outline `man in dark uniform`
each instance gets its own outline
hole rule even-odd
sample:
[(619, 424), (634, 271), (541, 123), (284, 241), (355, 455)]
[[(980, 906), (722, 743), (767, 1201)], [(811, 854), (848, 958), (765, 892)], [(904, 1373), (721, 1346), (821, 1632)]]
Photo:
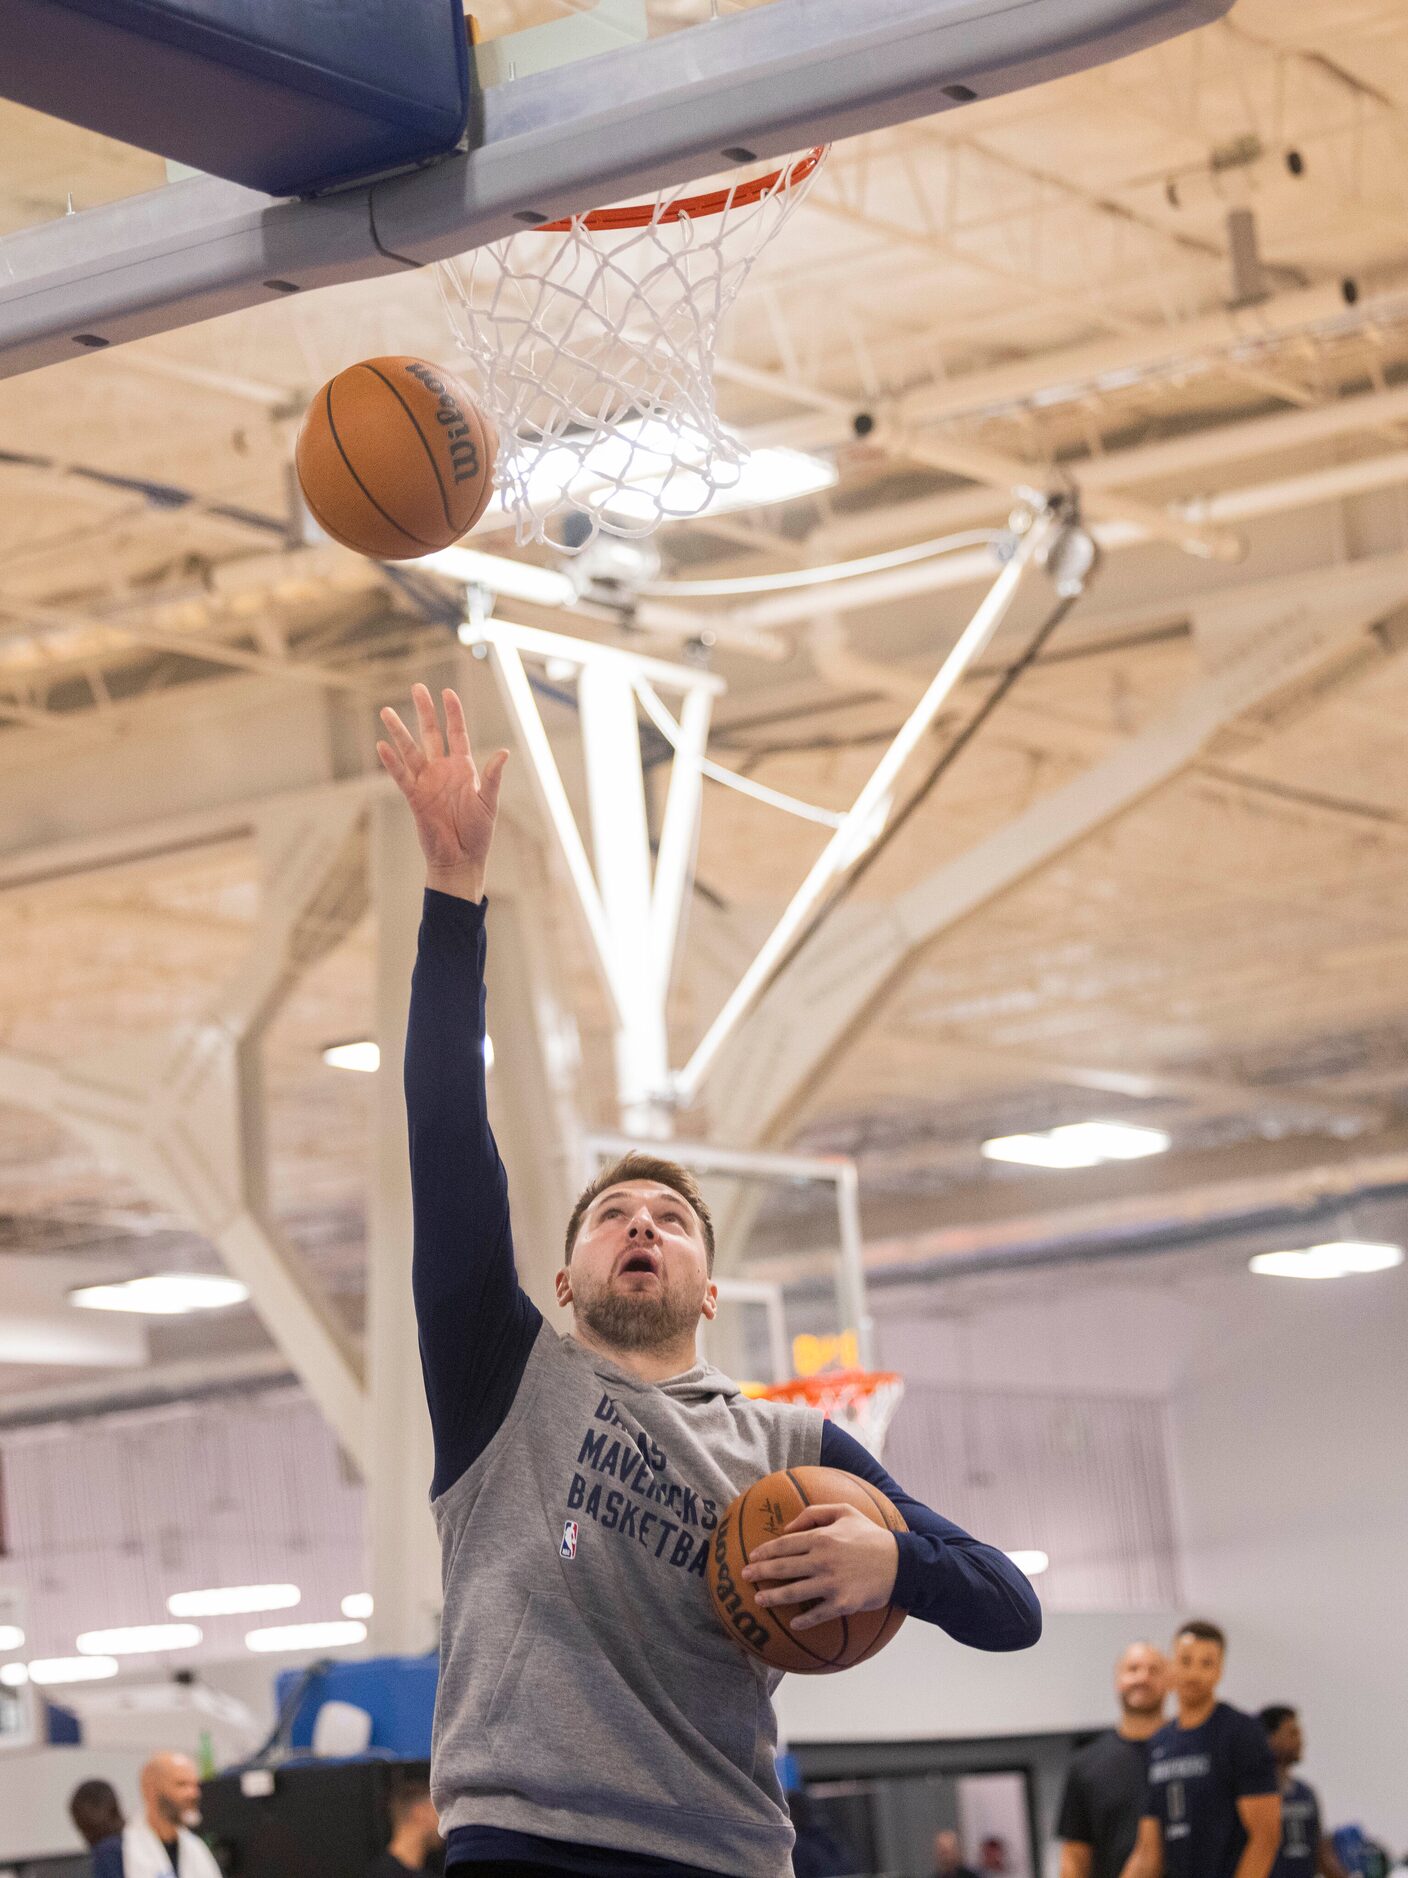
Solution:
[(1068, 1775), (1057, 1828), (1062, 1847), (1060, 1878), (1119, 1878), (1134, 1848), (1144, 1806), (1150, 1741), (1162, 1726), (1169, 1667), (1162, 1652), (1149, 1642), (1130, 1644), (1116, 1663), (1114, 1685), (1122, 1709), (1119, 1727), (1099, 1736), (1076, 1755)]
[(1134, 1853), (1124, 1878), (1270, 1878), (1281, 1839), (1281, 1802), (1275, 1766), (1260, 1721), (1216, 1699), (1227, 1647), (1223, 1633), (1212, 1623), (1196, 1619), (1184, 1625), (1174, 1640), (1170, 1678), (1178, 1706), (1177, 1718), (1159, 1730), (1150, 1743), (1149, 1789)]
[(1273, 1705), (1261, 1710), (1261, 1718), (1276, 1765), (1282, 1800), (1282, 1841), (1271, 1878), (1347, 1878), (1329, 1837), (1324, 1833), (1318, 1799), (1313, 1789), (1291, 1773), (1304, 1751), (1303, 1734), (1297, 1711), (1286, 1705)]

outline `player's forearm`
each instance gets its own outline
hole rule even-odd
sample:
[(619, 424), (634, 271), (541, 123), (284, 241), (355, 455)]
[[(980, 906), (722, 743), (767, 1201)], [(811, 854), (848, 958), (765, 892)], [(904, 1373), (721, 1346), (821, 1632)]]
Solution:
[(426, 886), (431, 890), (471, 902), (479, 902), (484, 899), (486, 879), (485, 864), (466, 863), (452, 867), (427, 866)]
[(994, 1652), (1028, 1648), (1041, 1637), (1041, 1608), (1029, 1581), (1003, 1553), (982, 1543), (902, 1489), (868, 1450), (830, 1421), (823, 1427), (821, 1465), (838, 1467), (872, 1483), (889, 1497), (905, 1519), (910, 1531), (898, 1536), (899, 1562), (893, 1594), (894, 1604), (923, 1621), (934, 1623), (960, 1643)]
[(1062, 1844), (1058, 1878), (1091, 1878), (1094, 1851), (1090, 1845), (1067, 1840)]
[[(506, 1177), (489, 1124), (484, 1057), (484, 908), (427, 892), (412, 983), (404, 1065), (414, 1220), (413, 1283), (422, 1329), (432, 1328), (437, 1306), (450, 1296), (464, 1304), (499, 1278), (505, 1288), (513, 1283)], [(459, 1322), (452, 1333), (463, 1337), (468, 1327)]]
[(1234, 1878), (1269, 1878), (1277, 1857), (1280, 1845), (1280, 1833), (1279, 1828), (1274, 1833), (1264, 1832), (1255, 1834), (1249, 1838), (1235, 1869)]

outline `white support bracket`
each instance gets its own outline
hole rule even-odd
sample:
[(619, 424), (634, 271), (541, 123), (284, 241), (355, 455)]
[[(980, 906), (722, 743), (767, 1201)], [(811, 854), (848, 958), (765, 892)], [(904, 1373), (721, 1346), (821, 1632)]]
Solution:
[(353, 1460), (365, 1466), (367, 1413), (360, 1354), (351, 1336), (269, 1217), (266, 1146), (258, 1039), (304, 970), (343, 937), (364, 906), (365, 880), (360, 829), (364, 804), (358, 792), (329, 791), (259, 828), (265, 901), (243, 967), (202, 1018), (142, 1041), (96, 1051), (60, 1066), (0, 1050), (0, 1096), (19, 1105), (38, 1109), (67, 1126), (215, 1244), (231, 1272), (245, 1283), (262, 1319)]
[[(662, 1138), (670, 1132), (670, 1073), (666, 1009), (684, 902), (691, 876), (702, 794), (702, 767), (713, 701), (724, 689), (723, 680), (700, 668), (670, 664), (628, 651), (498, 620), (471, 621), (460, 632), (465, 644), (485, 646), (529, 766), (541, 809), (558, 842), (588, 941), (615, 1016), (618, 1096), (623, 1126), (638, 1136)], [(524, 664), (525, 657), (565, 669), (576, 686), (592, 844), (589, 856)], [(656, 864), (653, 868), (637, 707), (645, 689), (656, 703), (655, 687), (683, 696)]]

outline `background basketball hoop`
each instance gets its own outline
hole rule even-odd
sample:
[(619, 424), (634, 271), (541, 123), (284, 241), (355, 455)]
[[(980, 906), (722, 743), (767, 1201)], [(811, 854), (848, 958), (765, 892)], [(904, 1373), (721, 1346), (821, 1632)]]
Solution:
[(824, 1371), (758, 1389), (759, 1396), (776, 1401), (811, 1404), (863, 1444), (873, 1455), (880, 1457), (888, 1428), (904, 1392), (903, 1378), (896, 1372), (864, 1370)]
[(559, 547), (577, 552), (601, 529), (625, 537), (647, 535), (663, 520), (697, 516), (738, 481), (748, 454), (717, 419), (712, 368), (721, 327), (760, 252), (780, 231), (804, 196), (826, 151), (820, 146), (763, 174), (708, 191), (661, 190), (650, 200), (544, 224), (438, 266), (439, 287), (458, 343), (469, 356), (478, 395), (499, 431), (499, 498), (514, 517), (518, 541), (545, 540), (551, 518), (571, 509), (586, 518)]

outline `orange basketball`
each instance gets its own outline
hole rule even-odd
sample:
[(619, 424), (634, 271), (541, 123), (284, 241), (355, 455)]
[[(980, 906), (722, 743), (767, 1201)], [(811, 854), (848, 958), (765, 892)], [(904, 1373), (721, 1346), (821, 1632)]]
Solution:
[(434, 364), (415, 357), (387, 356), (364, 360), (340, 372), (320, 390), (308, 408), (297, 439), (295, 459), (300, 486), (315, 521), (333, 539), (369, 557), (385, 560), (413, 559), (452, 544), (478, 520), (492, 495), (497, 438), (492, 424), (459, 381)]
[(769, 1474), (732, 1501), (715, 1532), (708, 1562), (709, 1586), (718, 1618), (735, 1641), (776, 1669), (804, 1674), (826, 1673), (856, 1665), (880, 1650), (896, 1634), (906, 1614), (892, 1606), (831, 1621), (797, 1633), (790, 1628), (790, 1620), (811, 1607), (805, 1604), (758, 1607), (755, 1593), (765, 1586), (742, 1578), (741, 1572), (755, 1548), (780, 1534), (808, 1505), (843, 1503), (854, 1507), (895, 1533), (907, 1531), (906, 1522), (884, 1493), (846, 1471), (818, 1466), (805, 1466)]

